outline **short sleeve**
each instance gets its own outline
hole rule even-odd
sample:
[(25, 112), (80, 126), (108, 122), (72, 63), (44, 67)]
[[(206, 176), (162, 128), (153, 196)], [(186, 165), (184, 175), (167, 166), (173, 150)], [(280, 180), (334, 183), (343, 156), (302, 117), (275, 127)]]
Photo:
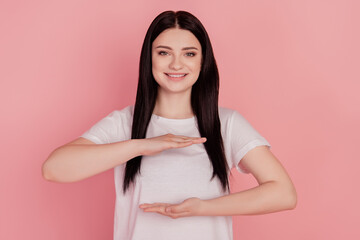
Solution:
[(122, 126), (122, 120), (120, 114), (119, 116), (119, 111), (115, 110), (105, 117), (96, 123), (89, 129), (81, 135), (81, 137), (85, 138), (97, 144), (105, 144), (113, 142), (120, 141), (123, 137), (124, 133), (123, 135), (120, 131), (119, 126)]
[(231, 145), (231, 156), (234, 166), (239, 172), (244, 173), (249, 173), (243, 166), (239, 165), (240, 161), (246, 154), (249, 151), (257, 146), (265, 145), (271, 148), (271, 146), (267, 140), (262, 136), (259, 133), (238, 111), (234, 111), (231, 117), (230, 124), (230, 129), (229, 129)]

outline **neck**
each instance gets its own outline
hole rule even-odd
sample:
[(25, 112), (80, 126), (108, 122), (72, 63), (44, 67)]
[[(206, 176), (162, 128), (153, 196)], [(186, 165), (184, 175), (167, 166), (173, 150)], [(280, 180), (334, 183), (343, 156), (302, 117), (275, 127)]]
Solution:
[(165, 118), (178, 119), (190, 118), (194, 116), (191, 105), (191, 91), (188, 91), (180, 93), (168, 93), (164, 92), (159, 89), (153, 113), (157, 115)]

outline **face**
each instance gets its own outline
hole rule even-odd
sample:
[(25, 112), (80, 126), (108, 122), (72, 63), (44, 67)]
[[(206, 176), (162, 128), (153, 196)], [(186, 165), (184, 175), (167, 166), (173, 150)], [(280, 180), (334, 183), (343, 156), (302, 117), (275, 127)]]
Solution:
[(190, 31), (176, 28), (171, 28), (164, 31), (155, 39), (152, 45), (152, 72), (155, 80), (159, 85), (159, 93), (176, 93), (191, 92), (191, 87), (197, 80), (200, 73), (202, 57), (201, 44), (197, 39)]

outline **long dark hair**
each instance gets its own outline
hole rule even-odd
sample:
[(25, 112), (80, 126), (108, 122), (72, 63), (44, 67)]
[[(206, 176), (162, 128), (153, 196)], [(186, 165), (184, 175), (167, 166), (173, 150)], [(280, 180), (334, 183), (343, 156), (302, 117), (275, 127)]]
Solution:
[[(228, 173), (229, 169), (224, 152), (223, 140), (221, 134), (221, 128), (218, 110), (219, 76), (217, 67), (209, 37), (205, 29), (201, 23), (196, 17), (189, 13), (184, 11), (165, 11), (157, 16), (151, 24), (146, 34), (141, 51), (138, 86), (136, 100), (134, 109), (131, 139), (142, 139), (146, 137), (146, 133), (155, 105), (157, 95), (158, 85), (152, 74), (152, 43), (160, 33), (167, 29), (177, 27), (181, 29), (188, 30), (194, 34), (200, 43), (202, 48), (202, 63), (199, 77), (192, 87), (191, 98), (191, 106), (197, 120), (200, 136), (208, 138), (204, 145), (213, 167), (213, 174), (211, 180), (216, 176), (218, 177), (224, 190), (229, 190)], [(140, 171), (142, 156), (137, 156), (126, 163), (125, 173), (123, 185), (123, 193), (125, 193), (131, 183), (135, 184), (134, 180), (136, 175), (141, 173)]]

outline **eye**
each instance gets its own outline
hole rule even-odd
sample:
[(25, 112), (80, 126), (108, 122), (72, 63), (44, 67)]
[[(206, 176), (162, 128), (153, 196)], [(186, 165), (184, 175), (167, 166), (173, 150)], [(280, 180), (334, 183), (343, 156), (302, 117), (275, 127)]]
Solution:
[(168, 53), (164, 51), (160, 51), (159, 54), (160, 55), (164, 55), (162, 56), (167, 55), (168, 55)]
[(186, 52), (186, 56), (192, 57), (196, 55), (196, 53), (192, 52), (188, 52), (187, 54)]

